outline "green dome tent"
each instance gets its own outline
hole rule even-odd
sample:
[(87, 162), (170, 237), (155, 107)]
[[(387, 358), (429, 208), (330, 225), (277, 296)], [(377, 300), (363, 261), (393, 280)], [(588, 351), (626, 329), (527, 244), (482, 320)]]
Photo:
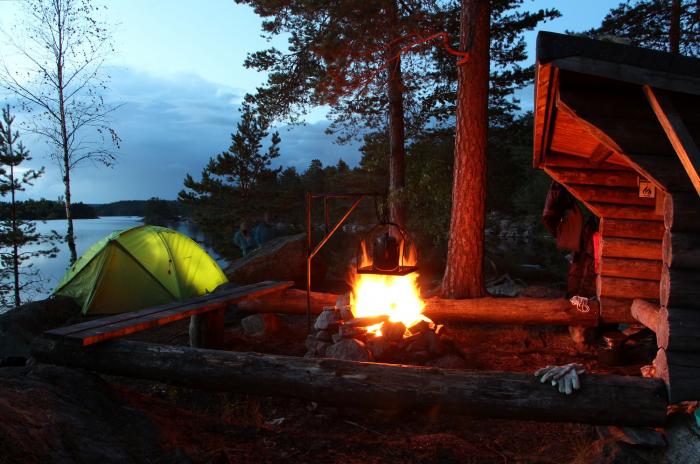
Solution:
[(227, 280), (217, 263), (195, 242), (187, 236), (163, 227), (144, 225), (113, 233), (97, 242), (84, 253), (66, 273), (54, 291), (54, 295), (71, 297), (81, 305), (83, 314), (110, 314), (131, 311), (193, 297), (210, 292)]

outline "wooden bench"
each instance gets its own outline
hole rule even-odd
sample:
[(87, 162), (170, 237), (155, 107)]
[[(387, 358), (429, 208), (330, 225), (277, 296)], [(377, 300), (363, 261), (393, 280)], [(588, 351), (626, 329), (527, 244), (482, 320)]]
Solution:
[(223, 290), (186, 300), (170, 303), (137, 311), (113, 315), (47, 331), (45, 335), (50, 338), (59, 339), (67, 343), (85, 346), (152, 328), (162, 326), (191, 316), (190, 333), (190, 341), (193, 346), (209, 348), (219, 348), (223, 339), (223, 325), (225, 309), (230, 305), (246, 299), (258, 297), (270, 293), (284, 290), (292, 286), (293, 282), (284, 282), (267, 281)]

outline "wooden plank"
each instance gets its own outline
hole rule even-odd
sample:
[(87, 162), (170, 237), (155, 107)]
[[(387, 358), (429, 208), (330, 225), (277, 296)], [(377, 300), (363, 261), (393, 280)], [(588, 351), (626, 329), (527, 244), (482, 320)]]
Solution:
[(209, 303), (218, 298), (228, 298), (232, 292), (236, 295), (241, 292), (245, 293), (250, 292), (254, 292), (258, 289), (265, 289), (269, 288), (273, 291), (278, 291), (277, 285), (281, 285), (281, 289), (290, 287), (290, 282), (261, 282), (231, 289), (224, 292), (215, 292), (197, 297), (184, 301), (178, 301), (140, 310), (92, 319), (84, 322), (48, 331), (47, 334), (51, 336), (64, 336), (84, 330), (89, 330), (94, 328), (136, 319), (151, 314), (155, 314), (162, 311), (177, 309), (178, 307), (189, 308), (197, 305), (201, 305), (205, 306)]
[(600, 274), (605, 276), (616, 277), (620, 277), (659, 281), (661, 277), (662, 261), (654, 260), (648, 260), (628, 258), (600, 257)]
[(658, 329), (660, 312), (660, 308), (658, 304), (654, 304), (641, 299), (634, 299), (631, 308), (631, 314), (636, 320), (656, 333)]
[[(643, 198), (639, 196), (638, 188), (624, 187), (616, 187), (592, 185), (580, 185), (570, 184), (569, 187), (578, 191), (581, 198), (588, 203), (607, 203), (620, 206), (634, 205), (639, 207), (639, 205), (651, 208), (655, 207), (655, 199), (651, 198)], [(654, 216), (660, 216), (654, 212)]]
[(661, 348), (657, 353), (654, 363), (657, 377), (663, 379), (666, 384), (670, 403), (676, 403), (683, 401), (691, 401), (700, 400), (700, 353), (679, 352), (675, 351), (668, 351)]
[(554, 168), (546, 167), (543, 169), (559, 183), (569, 185), (598, 185), (616, 187), (625, 187), (636, 188), (638, 184), (638, 175), (634, 172), (629, 170), (611, 171), (601, 171), (593, 169), (586, 170), (582, 169)]
[(594, 201), (586, 202), (590, 209), (595, 210), (601, 217), (606, 218), (630, 219), (643, 220), (661, 220), (662, 216), (656, 212), (655, 206), (630, 205), (605, 203)]
[(46, 332), (47, 336), (62, 338), (83, 345), (88, 345), (109, 339), (126, 335), (150, 328), (161, 326), (195, 315), (224, 308), (228, 305), (245, 299), (283, 290), (291, 286), (294, 282), (272, 282), (268, 281), (236, 288), (222, 292), (211, 293), (205, 297), (198, 297), (188, 301), (173, 303), (130, 313), (117, 315), (78, 324)]
[(656, 116), (681, 162), (697, 193), (700, 195), (700, 150), (675, 107), (669, 94), (654, 88), (648, 85), (644, 85), (643, 90)]
[(571, 422), (583, 422), (659, 426), (665, 422), (667, 402), (663, 382), (657, 379), (628, 376), (581, 374), (581, 389), (570, 395), (563, 395), (546, 383), (542, 383), (530, 372), (501, 372), (475, 371), (326, 359), (200, 349), (152, 344), (125, 340), (116, 340), (85, 349), (63, 344), (56, 340), (39, 337), (32, 346), (32, 356), (39, 361), (98, 371), (106, 374), (142, 378), (193, 388), (268, 396), (294, 398), (351, 408), (417, 411), (440, 411), (445, 413), (484, 417)]
[(544, 166), (555, 168), (568, 168), (607, 171), (623, 171), (636, 172), (632, 169), (627, 167), (627, 165), (622, 165), (604, 162), (597, 166), (592, 165), (589, 157), (559, 152), (551, 151), (547, 153)]
[(599, 229), (602, 236), (609, 237), (632, 238), (654, 240), (662, 240), (665, 230), (663, 222), (659, 220), (651, 221), (632, 220), (612, 218), (601, 218)]
[(600, 276), (599, 275), (596, 280), (597, 290), (597, 294), (601, 297), (608, 297), (634, 299), (636, 298), (643, 299), (658, 300), (659, 296), (659, 281), (636, 279)]
[(539, 62), (536, 66), (535, 107), (535, 132), (533, 158), (533, 167), (538, 168), (543, 161), (545, 152), (550, 140), (550, 135), (556, 109), (553, 103), (557, 80), (558, 71), (550, 66), (546, 65), (540, 65)]
[(662, 242), (657, 240), (650, 240), (610, 237), (604, 235), (601, 239), (601, 253), (603, 257), (628, 258), (644, 259), (660, 261), (662, 258)]

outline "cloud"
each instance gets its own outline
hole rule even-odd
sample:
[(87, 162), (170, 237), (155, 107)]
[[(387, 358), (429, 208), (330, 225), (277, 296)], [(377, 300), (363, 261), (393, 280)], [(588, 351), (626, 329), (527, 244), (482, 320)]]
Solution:
[[(74, 201), (93, 203), (107, 202), (125, 199), (145, 199), (153, 196), (174, 199), (182, 188), (182, 182), (187, 172), (198, 177), (209, 158), (227, 149), (230, 144), (230, 135), (239, 119), (238, 110), (244, 91), (207, 81), (196, 75), (184, 74), (168, 78), (157, 77), (123, 68), (109, 69), (112, 78), (106, 100), (122, 105), (113, 115), (113, 126), (122, 140), (121, 147), (117, 152), (118, 161), (113, 168), (86, 164), (73, 171), (72, 188)], [(335, 164), (340, 157), (350, 164), (358, 163), (360, 155), (356, 145), (339, 146), (333, 143), (335, 137), (324, 134), (328, 122), (322, 121), (303, 126), (278, 128), (282, 139), (280, 156), (275, 164), (304, 169), (313, 158), (319, 158), (326, 164)], [(25, 133), (24, 140), (34, 155), (33, 166), (46, 165), (46, 173), (26, 195), (32, 198), (43, 197), (53, 199), (64, 193), (61, 179), (56, 164), (48, 158), (49, 146)]]

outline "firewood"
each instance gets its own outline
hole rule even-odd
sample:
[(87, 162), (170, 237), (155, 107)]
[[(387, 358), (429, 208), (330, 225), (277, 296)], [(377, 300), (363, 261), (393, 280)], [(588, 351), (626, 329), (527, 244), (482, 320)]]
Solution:
[(291, 397), (333, 405), (373, 409), (438, 410), (447, 414), (465, 414), (470, 416), (532, 420), (649, 426), (660, 426), (665, 422), (667, 402), (663, 384), (659, 379), (610, 375), (585, 374), (581, 376), (581, 389), (570, 396), (562, 395), (548, 384), (542, 384), (530, 373), (462, 371), (423, 367), (366, 363), (329, 359), (304, 358), (267, 354), (230, 352), (144, 343), (119, 339), (85, 348), (68, 346), (56, 340), (39, 337), (34, 342), (32, 354), (37, 361), (99, 371), (106, 374), (141, 378), (188, 387), (266, 396)]

